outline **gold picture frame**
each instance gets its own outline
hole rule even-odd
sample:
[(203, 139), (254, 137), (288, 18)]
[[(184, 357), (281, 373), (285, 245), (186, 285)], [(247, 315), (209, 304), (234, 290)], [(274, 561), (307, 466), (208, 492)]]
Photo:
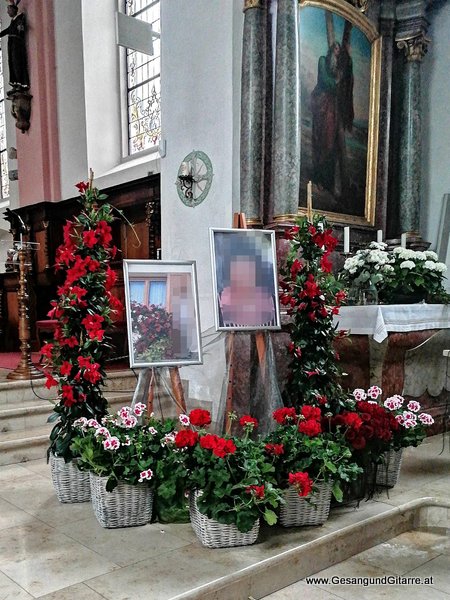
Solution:
[[(299, 0), (300, 20), (300, 57), (307, 57), (300, 61), (300, 74), (302, 93), (302, 118), (301, 141), (302, 146), (300, 196), (298, 213), (304, 215), (307, 211), (307, 182), (313, 180), (313, 210), (326, 216), (330, 221), (356, 225), (373, 226), (375, 222), (378, 152), (382, 39), (376, 28), (362, 12), (355, 7), (340, 0)], [(340, 139), (346, 140), (350, 140), (357, 149), (352, 158), (355, 170), (347, 169), (348, 174), (357, 175), (350, 184), (343, 186), (344, 176), (337, 176), (338, 184), (335, 183), (335, 174), (339, 171), (345, 172), (340, 164), (328, 169), (328, 178), (323, 186), (318, 173), (318, 167), (320, 158), (319, 135), (315, 134), (313, 120), (315, 116), (312, 97), (319, 84), (320, 60), (326, 60), (321, 51), (314, 53), (311, 47), (307, 53), (308, 35), (302, 35), (302, 19), (305, 15), (304, 10), (310, 8), (321, 9), (327, 24), (321, 27), (326, 33), (325, 43), (331, 53), (331, 43), (334, 33), (334, 25), (350, 32), (346, 40), (350, 47), (350, 36), (367, 41), (367, 46), (370, 50), (370, 60), (369, 73), (365, 73), (365, 86), (361, 95), (367, 94), (366, 86), (368, 81), (367, 115), (361, 110), (362, 102), (355, 108), (367, 117), (367, 121), (360, 119), (364, 126), (353, 128), (356, 133), (341, 135)], [(363, 90), (363, 78), (358, 82), (353, 75), (356, 66), (355, 72), (364, 72), (362, 66), (354, 63), (354, 57), (349, 53), (351, 64), (352, 104), (354, 80)], [(314, 58), (317, 77), (314, 90), (308, 97), (304, 90), (311, 90), (312, 82), (312, 67)], [(306, 64), (309, 57), (309, 80), (305, 78)], [(319, 19), (319, 11), (315, 11), (309, 22)], [(336, 46), (344, 47), (344, 36), (341, 43), (332, 42)], [(364, 146), (366, 150), (365, 162), (361, 160)], [(315, 31), (314, 44), (318, 49), (317, 33)], [(337, 150), (335, 146), (333, 160), (337, 161)], [(340, 195), (334, 191), (341, 185)], [(308, 108), (310, 112), (310, 121), (308, 126)], [(360, 139), (367, 140), (365, 147)], [(355, 142), (357, 132), (361, 137)], [(369, 62), (368, 56), (364, 56), (366, 62)], [(343, 210), (337, 209), (341, 203)]]

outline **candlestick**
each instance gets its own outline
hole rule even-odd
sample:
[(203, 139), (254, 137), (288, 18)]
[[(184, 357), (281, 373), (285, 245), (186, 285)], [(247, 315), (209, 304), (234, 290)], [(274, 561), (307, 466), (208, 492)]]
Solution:
[(383, 231), (381, 230), (377, 230), (377, 242), (379, 243), (383, 242)]
[(313, 216), (312, 209), (312, 181), (309, 181), (307, 185), (307, 217), (309, 221), (311, 221)]
[(402, 233), (401, 236), (401, 246), (402, 248), (406, 248), (407, 242), (407, 235), (406, 233)]
[(188, 163), (183, 161), (180, 166), (179, 173), (179, 175), (185, 177), (189, 175), (189, 167)]
[(350, 228), (351, 227), (347, 226), (345, 227), (344, 228), (344, 253), (347, 254), (350, 252)]

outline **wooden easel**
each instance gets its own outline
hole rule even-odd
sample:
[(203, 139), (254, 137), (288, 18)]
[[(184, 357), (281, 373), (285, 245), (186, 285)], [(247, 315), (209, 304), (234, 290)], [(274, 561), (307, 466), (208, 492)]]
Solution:
[[(224, 419), (224, 425), (226, 433), (230, 433), (232, 422), (229, 415), (233, 410), (233, 395), (234, 373), (234, 352), (235, 330), (228, 333), (226, 344), (226, 357), (228, 368), (228, 377), (226, 399), (226, 405)], [(255, 333), (254, 332), (259, 364), (263, 378), (264, 378), (266, 353), (266, 343), (264, 334), (259, 331)], [(234, 213), (233, 218), (233, 229), (247, 229), (247, 223), (245, 213)]]
[[(150, 367), (141, 370), (139, 373), (138, 381), (133, 398), (133, 403), (145, 401), (147, 408), (147, 415), (150, 416), (154, 411), (154, 403), (155, 397), (161, 388), (161, 376), (159, 367)], [(175, 403), (178, 417), (181, 413), (186, 413), (186, 404), (181, 379), (179, 372), (179, 367), (169, 367), (171, 386), (172, 389), (168, 391)]]

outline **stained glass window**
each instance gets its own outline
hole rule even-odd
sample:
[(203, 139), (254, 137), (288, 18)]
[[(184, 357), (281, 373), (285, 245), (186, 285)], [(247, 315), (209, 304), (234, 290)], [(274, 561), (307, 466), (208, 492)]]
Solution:
[[(160, 39), (156, 37), (153, 41), (153, 55), (148, 55), (130, 48), (126, 48), (127, 76), (128, 135), (129, 155), (157, 146), (160, 141), (161, 132), (160, 105)], [(125, 0), (125, 14), (150, 24), (155, 33), (160, 33), (160, 0)]]
[(9, 187), (8, 164), (6, 132), (5, 113), (5, 96), (3, 72), (3, 67), (2, 48), (0, 44), (0, 174), (1, 178), (0, 195), (0, 200), (9, 197)]

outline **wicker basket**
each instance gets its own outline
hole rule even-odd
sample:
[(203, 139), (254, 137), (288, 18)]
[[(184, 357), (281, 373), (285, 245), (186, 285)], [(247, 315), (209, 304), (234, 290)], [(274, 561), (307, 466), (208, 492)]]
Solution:
[(153, 496), (152, 490), (145, 484), (132, 485), (120, 482), (112, 492), (106, 492), (107, 477), (100, 477), (91, 473), (91, 487), (92, 503), (95, 516), (102, 527), (109, 528), (114, 528), (140, 526), (144, 525), (150, 522), (152, 514)]
[(384, 455), (384, 461), (382, 464), (378, 464), (376, 468), (376, 480), (375, 482), (377, 486), (388, 487), (390, 488), (395, 486), (398, 481), (401, 467), (402, 455), (402, 449), (397, 451), (391, 450)]
[(316, 485), (317, 491), (306, 497), (300, 497), (294, 487), (288, 488), (284, 494), (285, 504), (281, 505), (280, 512), (280, 524), (285, 527), (301, 526), (318, 525), (322, 525), (328, 518), (331, 502), (332, 482), (320, 482)]
[(209, 518), (198, 510), (196, 499), (203, 493), (200, 491), (191, 492), (189, 506), (191, 523), (195, 533), (203, 546), (210, 548), (218, 548), (238, 546), (250, 545), (256, 542), (258, 536), (260, 524), (259, 519), (256, 520), (254, 525), (251, 530), (245, 533), (240, 532), (236, 526), (232, 524), (228, 525), (219, 523), (213, 519)]
[(63, 457), (57, 457), (51, 452), (49, 459), (51, 470), (52, 481), (58, 500), (62, 503), (78, 503), (90, 501), (91, 497), (90, 480), (89, 473), (80, 471), (76, 466), (76, 460), (66, 463)]

